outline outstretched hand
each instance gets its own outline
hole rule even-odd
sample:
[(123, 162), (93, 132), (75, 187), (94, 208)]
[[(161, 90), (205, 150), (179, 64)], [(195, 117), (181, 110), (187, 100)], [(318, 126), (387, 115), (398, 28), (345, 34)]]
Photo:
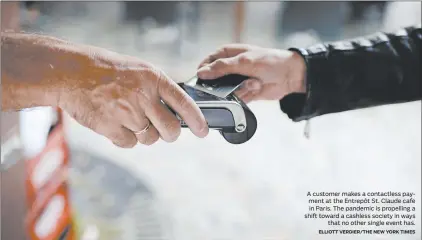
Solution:
[(164, 141), (173, 142), (179, 137), (181, 130), (180, 120), (166, 107), (168, 106), (178, 114), (197, 137), (205, 137), (208, 133), (208, 125), (201, 111), (192, 98), (179, 86), (162, 71), (138, 58), (120, 54), (96, 47), (70, 43), (56, 38), (34, 34), (10, 33), (2, 33), (1, 40), (2, 57), (8, 61), (2, 61), (1, 79), (2, 83), (2, 110), (18, 110), (31, 107), (44, 106), (60, 107), (81, 124), (106, 137), (120, 147), (133, 147), (138, 142), (147, 145), (153, 144), (161, 137)]
[(84, 77), (84, 81), (75, 89), (64, 92), (60, 99), (60, 106), (83, 125), (107, 137), (120, 147), (132, 147), (138, 142), (147, 145), (153, 144), (160, 138), (167, 142), (173, 142), (178, 138), (181, 132), (180, 122), (172, 112), (165, 106), (163, 102), (173, 109), (187, 124), (193, 133), (199, 137), (205, 137), (208, 133), (208, 127), (204, 117), (199, 108), (186, 92), (163, 72), (151, 65), (133, 57), (111, 54), (105, 59), (97, 60), (97, 62), (103, 61), (114, 67), (108, 68), (101, 64), (94, 66)]
[(256, 100), (280, 100), (286, 95), (295, 92), (305, 92), (304, 80), (306, 68), (303, 58), (297, 53), (291, 51), (266, 48), (243, 44), (231, 44), (222, 47), (207, 57), (201, 62), (197, 73), (198, 77), (205, 80), (210, 79), (214, 79), (229, 74), (239, 74), (251, 77), (243, 83), (241, 88), (234, 93), (246, 103)]

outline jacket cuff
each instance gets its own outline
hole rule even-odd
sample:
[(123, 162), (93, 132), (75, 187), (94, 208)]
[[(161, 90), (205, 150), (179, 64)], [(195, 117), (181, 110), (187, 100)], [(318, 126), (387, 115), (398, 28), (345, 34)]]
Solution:
[(290, 48), (289, 50), (297, 53), (303, 57), (306, 67), (306, 77), (305, 79), (306, 93), (303, 94), (293, 93), (286, 96), (280, 100), (280, 107), (283, 112), (287, 114), (289, 118), (296, 122), (306, 120), (321, 115), (320, 109), (322, 109), (325, 101), (323, 91), (318, 89), (330, 89), (330, 86), (324, 86), (324, 80), (329, 74), (327, 59), (325, 55), (326, 51), (325, 47), (322, 45), (312, 47), (315, 49), (308, 49)]

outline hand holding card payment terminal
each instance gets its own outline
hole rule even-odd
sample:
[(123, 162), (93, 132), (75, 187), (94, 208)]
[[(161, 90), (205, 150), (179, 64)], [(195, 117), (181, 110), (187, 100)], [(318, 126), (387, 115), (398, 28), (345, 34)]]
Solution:
[[(237, 89), (244, 80), (248, 79), (248, 77), (232, 74), (213, 80), (202, 80), (195, 77), (188, 82), (179, 84), (198, 105), (205, 117), (210, 129), (217, 129), (227, 141), (232, 144), (241, 144), (246, 142), (252, 138), (256, 131), (257, 127), (257, 121), (255, 116), (245, 103), (244, 103), (234, 95), (233, 91)], [(182, 127), (187, 127), (186, 123), (178, 117), (181, 122)]]

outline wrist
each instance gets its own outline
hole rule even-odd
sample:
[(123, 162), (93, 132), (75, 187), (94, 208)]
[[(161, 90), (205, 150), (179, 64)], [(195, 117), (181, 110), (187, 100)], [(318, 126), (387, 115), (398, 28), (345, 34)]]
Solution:
[(290, 92), (293, 93), (305, 93), (306, 91), (306, 64), (304, 58), (298, 53), (294, 51), (292, 51), (291, 62), (290, 71), (292, 71), (291, 77), (289, 79)]

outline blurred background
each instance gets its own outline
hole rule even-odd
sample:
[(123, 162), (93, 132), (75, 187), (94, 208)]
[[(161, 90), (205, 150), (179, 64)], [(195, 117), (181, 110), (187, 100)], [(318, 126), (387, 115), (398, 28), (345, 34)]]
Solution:
[[(129, 239), (222, 240), (343, 239), (336, 236), (317, 236), (316, 231), (326, 226), (325, 221), (303, 219), (307, 209), (307, 191), (409, 191), (417, 193), (417, 206), (421, 206), (421, 103), (417, 102), (359, 110), (316, 118), (310, 122), (310, 140), (303, 136), (305, 122), (293, 123), (279, 110), (278, 103), (262, 101), (249, 104), (258, 119), (258, 131), (250, 141), (238, 146), (230, 145), (216, 132), (212, 131), (206, 139), (197, 139), (188, 130), (184, 130), (178, 141), (170, 144), (161, 142), (149, 147), (139, 146), (129, 150), (117, 148), (104, 138), (79, 125), (69, 118), (65, 118), (65, 133), (71, 149), (71, 169), (69, 177), (72, 188), (73, 207), (81, 226), (81, 234), (88, 239)], [(421, 2), (317, 2), (282, 1), (228, 2), (46, 2), (22, 2), (19, 10), (22, 30), (56, 36), (75, 42), (94, 45), (142, 58), (162, 68), (176, 81), (185, 81), (192, 77), (199, 62), (222, 44), (238, 42), (277, 48), (305, 47), (315, 43), (339, 40), (369, 34), (375, 31), (391, 31), (404, 26), (421, 23)], [(37, 115), (40, 111), (46, 114), (51, 110), (42, 109), (21, 114), (21, 128), (29, 142), (42, 142), (34, 129), (42, 128), (46, 118)], [(420, 239), (420, 210), (417, 214), (417, 235), (377, 236), (377, 239)], [(346, 239), (375, 239), (372, 235)]]
[(332, 41), (371, 33), (376, 30), (390, 30), (402, 25), (420, 22), (418, 3), (389, 3), (384, 1), (362, 2), (275, 1), (271, 2), (260, 1), (250, 2), (178, 2), (174, 1), (146, 2), (129, 1), (105, 2), (26, 2), (21, 12), (23, 30), (54, 35), (77, 42), (96, 45), (139, 57), (159, 65), (181, 82), (193, 74), (198, 61), (221, 45), (233, 42), (241, 42), (271, 47), (302, 47), (320, 41)]

